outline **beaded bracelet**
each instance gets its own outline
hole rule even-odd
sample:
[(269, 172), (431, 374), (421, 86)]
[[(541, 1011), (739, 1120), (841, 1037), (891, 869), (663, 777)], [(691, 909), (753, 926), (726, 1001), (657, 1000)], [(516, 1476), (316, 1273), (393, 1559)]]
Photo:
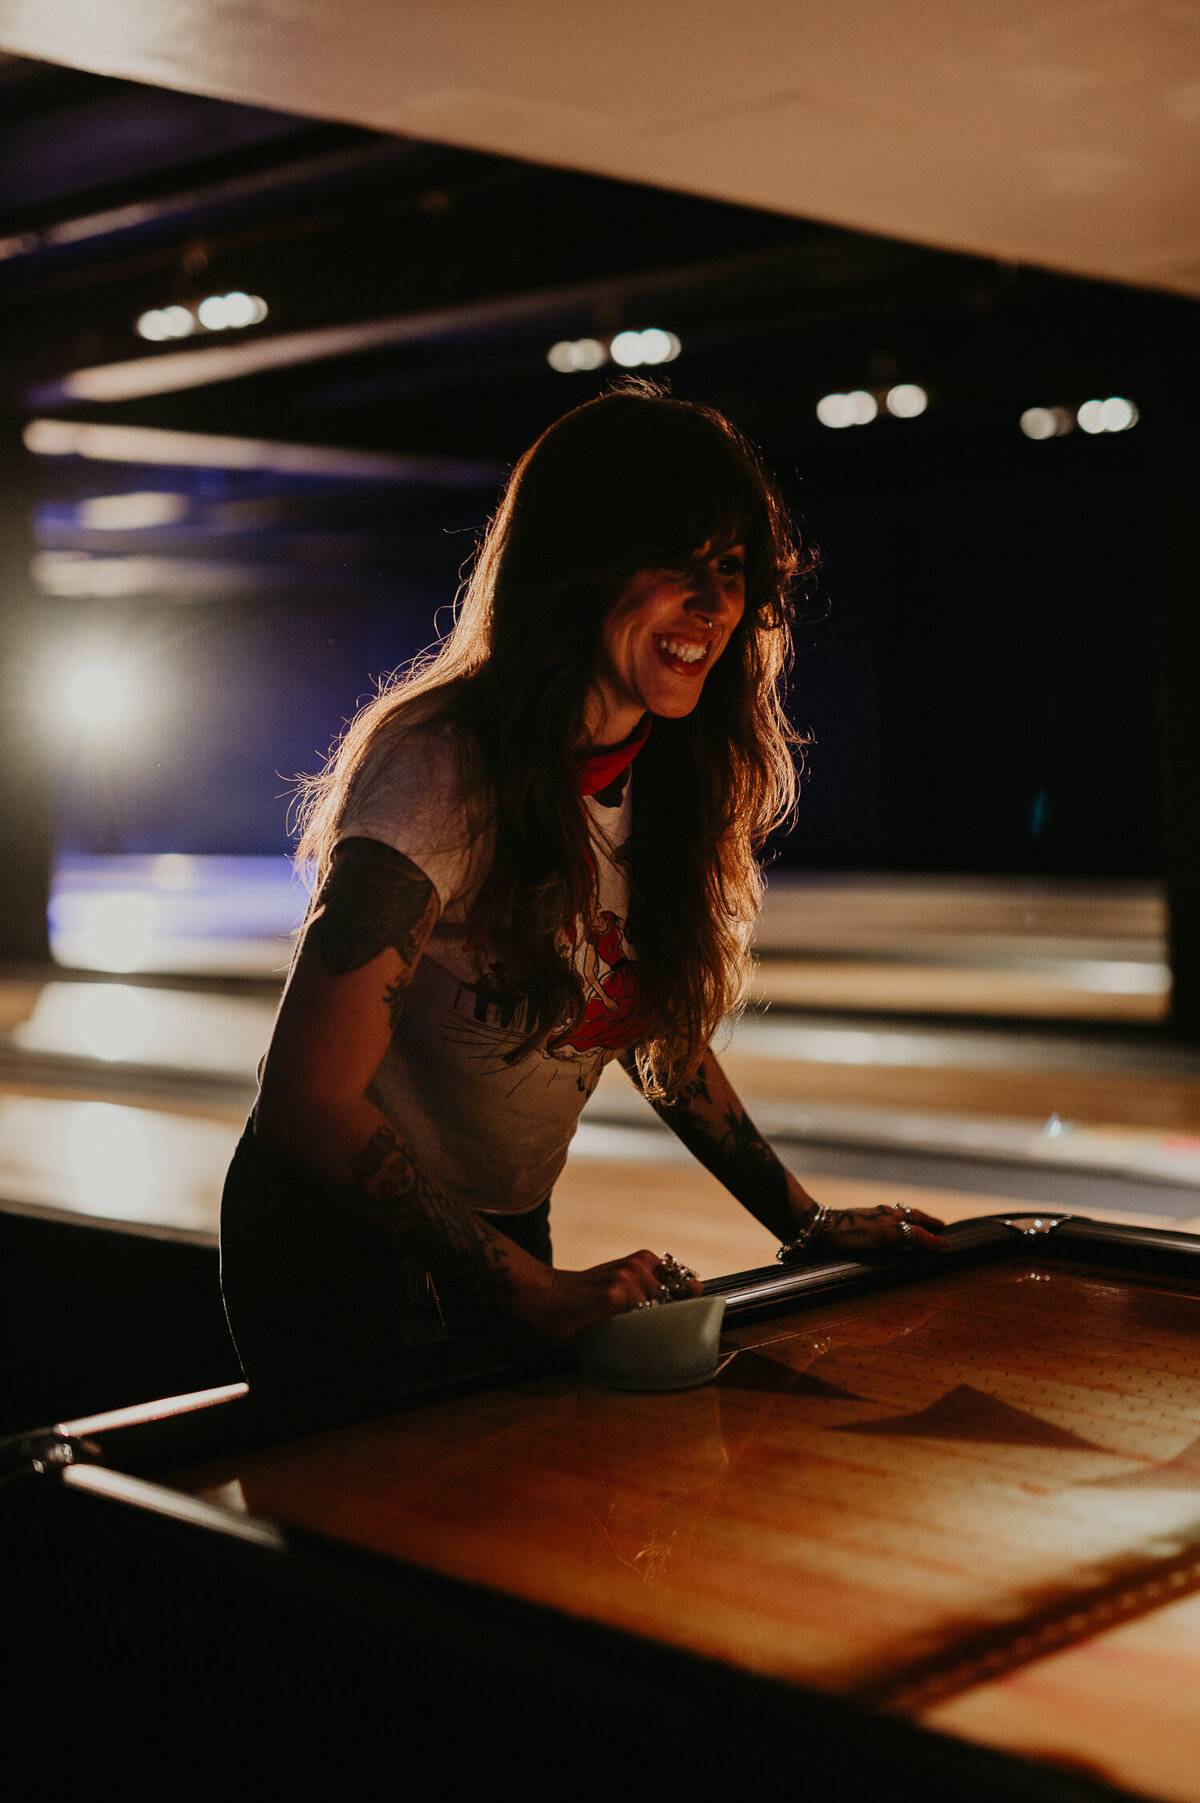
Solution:
[(795, 1262), (809, 1249), (814, 1241), (823, 1231), (828, 1222), (829, 1211), (824, 1204), (816, 1204), (813, 1218), (792, 1241), (780, 1246), (776, 1254), (777, 1261), (783, 1264)]

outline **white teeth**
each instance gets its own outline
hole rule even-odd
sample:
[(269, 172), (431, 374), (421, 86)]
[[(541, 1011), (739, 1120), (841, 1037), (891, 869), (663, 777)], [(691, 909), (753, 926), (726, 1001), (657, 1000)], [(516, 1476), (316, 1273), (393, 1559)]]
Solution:
[(708, 648), (707, 644), (699, 644), (667, 638), (657, 638), (656, 642), (668, 655), (686, 663), (699, 663), (707, 654)]

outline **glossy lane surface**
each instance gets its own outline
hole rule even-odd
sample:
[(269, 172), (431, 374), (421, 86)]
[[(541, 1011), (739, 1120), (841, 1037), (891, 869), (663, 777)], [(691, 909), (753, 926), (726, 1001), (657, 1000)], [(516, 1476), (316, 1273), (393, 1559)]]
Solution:
[[(563, 1376), (470, 1395), (183, 1475), (184, 1486), (236, 1497), (249, 1509), (764, 1671), (915, 1710), (931, 1672), (942, 1677), (941, 1710), (963, 1707), (988, 1671), (979, 1651), (1036, 1674), (1038, 1645), (1013, 1653), (1021, 1622), (1070, 1619), (1083, 1642), (1114, 1623), (1095, 1602), (1132, 1572), (1200, 1567), (1200, 1300), (1167, 1287), (1105, 1274), (1021, 1265), (985, 1270), (733, 1328), (718, 1386), (680, 1395), (620, 1396)], [(1200, 1751), (1187, 1687), (1154, 1705), (1176, 1723), (1177, 1742)], [(1132, 1747), (1140, 1736), (1135, 1686), (1123, 1730)], [(963, 1722), (959, 1731), (993, 1738), (986, 1724)], [(1184, 1595), (1200, 1577), (1184, 1577), (1165, 1597)], [(1091, 1709), (1085, 1685), (1075, 1714)], [(1153, 1619), (1153, 1596), (1137, 1612)]]

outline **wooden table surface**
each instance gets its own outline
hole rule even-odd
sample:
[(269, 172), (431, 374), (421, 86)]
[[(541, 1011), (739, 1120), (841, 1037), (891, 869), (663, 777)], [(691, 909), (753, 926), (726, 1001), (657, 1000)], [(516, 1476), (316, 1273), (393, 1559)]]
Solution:
[(717, 1385), (677, 1395), (619, 1395), (565, 1374), (467, 1395), (190, 1471), (169, 1480), (231, 1504), (738, 1664), (906, 1712), (954, 1733), (1085, 1766), (1131, 1788), (1193, 1803), (1200, 1798), (1200, 1720), (1193, 1706), (1200, 1655), (1200, 1419), (1200, 1299), (1165, 1281), (1020, 1261), (731, 1327)]

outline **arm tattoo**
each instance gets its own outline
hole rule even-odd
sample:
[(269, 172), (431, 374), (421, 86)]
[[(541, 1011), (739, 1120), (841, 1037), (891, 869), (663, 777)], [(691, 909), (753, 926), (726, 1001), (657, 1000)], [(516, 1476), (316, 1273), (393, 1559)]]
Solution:
[(394, 949), (406, 965), (414, 964), (437, 915), (437, 900), (432, 883), (407, 857), (378, 841), (355, 837), (338, 844), (331, 869), (316, 900), (307, 932), (314, 938), (326, 971), (333, 976), (345, 975), (367, 965), (388, 948)]
[(394, 982), (386, 987), (383, 998), (388, 1010), (389, 1024), (393, 1035), (397, 1031), (406, 995), (411, 984), (411, 976), (405, 971), (399, 975)]
[(467, 1295), (485, 1297), (505, 1308), (511, 1305), (511, 1283), (507, 1264), (512, 1242), (480, 1219), (473, 1210), (452, 1203), (420, 1169), (409, 1148), (391, 1126), (383, 1125), (348, 1163), (356, 1181), (337, 1192), (340, 1204), (399, 1238), (405, 1251), (410, 1252), (434, 1273)]
[(756, 1219), (781, 1239), (789, 1239), (796, 1229), (789, 1199), (788, 1176), (783, 1164), (738, 1102), (729, 1102), (722, 1108), (712, 1100), (706, 1063), (702, 1061), (693, 1077), (668, 1100), (651, 1103), (657, 1113), (704, 1167), (710, 1171)]

